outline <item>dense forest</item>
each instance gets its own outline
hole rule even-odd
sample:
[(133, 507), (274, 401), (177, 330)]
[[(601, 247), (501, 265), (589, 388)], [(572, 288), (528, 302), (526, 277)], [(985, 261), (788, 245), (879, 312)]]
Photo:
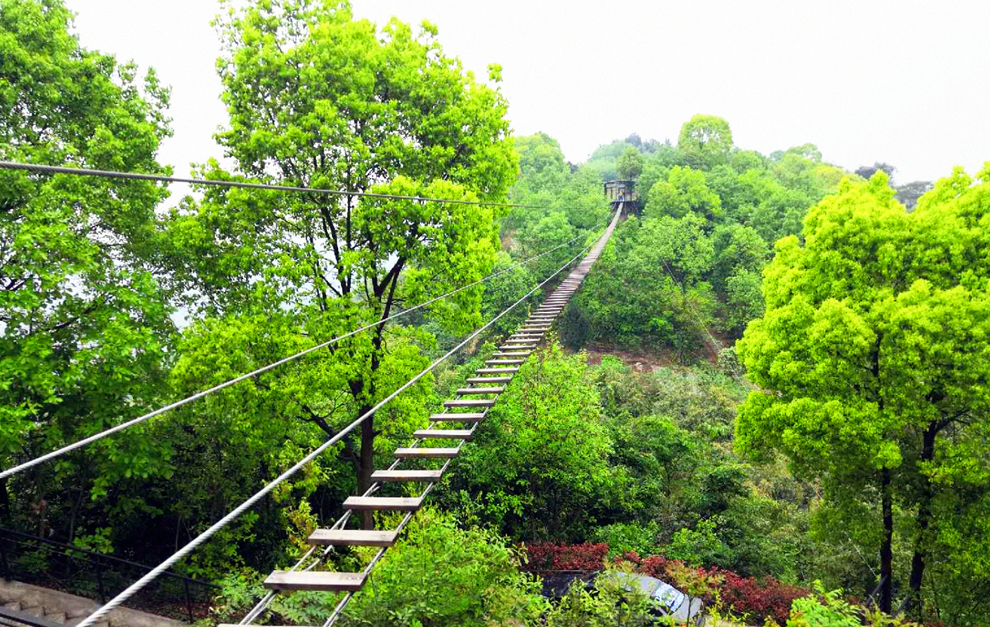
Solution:
[[(959, 168), (937, 182), (892, 187), (887, 163), (845, 171), (808, 143), (765, 155), (736, 146), (726, 119), (699, 114), (684, 122), (676, 141), (644, 140), (637, 134), (602, 145), (583, 163), (569, 163), (553, 136), (515, 136), (497, 64), (478, 77), (441, 47), (436, 26), (356, 20), (346, 2), (256, 0), (217, 19), (223, 53), (217, 64), (229, 121), (215, 136), (226, 159), (204, 157), (196, 173), (208, 179), (506, 204), (470, 204), (198, 186), (181, 199), (157, 182), (0, 170), (0, 469), (6, 469), (369, 323), (372, 329), (0, 482), (0, 527), (143, 564), (157, 564), (531, 290), (600, 235), (614, 211), (602, 192), (605, 180), (629, 180), (638, 197), (546, 343), (520, 370), (475, 436), (347, 609), (341, 624), (422, 627), (478, 625), (653, 625), (646, 599), (599, 579), (593, 592), (577, 584), (552, 601), (541, 594), (541, 580), (553, 571), (618, 569), (655, 575), (705, 599), (714, 616), (749, 625), (985, 625), (990, 618), (990, 459), (990, 164), (972, 177)], [(61, 0), (5, 0), (0, 8), (0, 160), (169, 174), (156, 155), (170, 134), (169, 90), (154, 73), (80, 46)], [(262, 579), (304, 553), (308, 534), (338, 518), (344, 498), (368, 489), (372, 475), (538, 304), (529, 300), (272, 493), (176, 565), (175, 572), (217, 585), (199, 611), (203, 625), (237, 622), (263, 593)], [(17, 578), (83, 595), (95, 594), (91, 578), (65, 574), (60, 556), (38, 546), (11, 557)], [(334, 594), (280, 594), (263, 619), (269, 624), (321, 625), (339, 600)], [(327, 554), (328, 570), (361, 569), (372, 553), (357, 547)], [(494, 273), (499, 275), (393, 321), (390, 316)], [(364, 528), (390, 526), (396, 514), (364, 512)], [(151, 611), (167, 611), (170, 590), (164, 586)]]

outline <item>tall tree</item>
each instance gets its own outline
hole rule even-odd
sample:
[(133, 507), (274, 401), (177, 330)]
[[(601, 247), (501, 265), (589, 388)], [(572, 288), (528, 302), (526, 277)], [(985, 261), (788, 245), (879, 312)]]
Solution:
[(766, 455), (778, 449), (789, 456), (799, 474), (823, 477), (828, 498), (850, 527), (862, 527), (863, 503), (877, 499), (879, 560), (884, 584), (880, 606), (891, 610), (896, 508), (910, 512), (904, 521), (913, 554), (908, 593), (919, 614), (924, 573), (933, 554), (949, 555), (952, 563), (938, 572), (950, 578), (964, 554), (987, 555), (986, 547), (951, 548), (960, 529), (973, 529), (988, 500), (990, 473), (982, 443), (990, 430), (990, 288), (990, 263), (986, 255), (990, 241), (990, 164), (977, 185), (960, 170), (937, 184), (910, 215), (894, 199), (885, 173), (877, 172), (867, 185), (844, 181), (837, 196), (826, 198), (810, 212), (804, 223), (805, 245), (792, 236), (778, 242), (777, 255), (765, 273), (766, 315), (750, 324), (737, 348), (758, 390), (752, 393), (741, 409), (737, 425), (737, 443), (751, 454)]
[(715, 116), (699, 114), (694, 116), (682, 126), (678, 141), (678, 148), (683, 154), (686, 160), (691, 166), (703, 169), (709, 169), (721, 164), (727, 163), (729, 154), (733, 146), (732, 134), (728, 122), (722, 118)]
[[(217, 61), (231, 123), (217, 138), (244, 177), (282, 184), (470, 200), (503, 200), (517, 172), (517, 158), (508, 134), (507, 103), (497, 88), (479, 82), (439, 46), (436, 27), (424, 22), (416, 35), (410, 26), (394, 19), (380, 29), (366, 20), (354, 20), (348, 2), (260, 0), (219, 20), (224, 55)], [(211, 190), (201, 205), (190, 204), (173, 216), (177, 248), (189, 258), (211, 315), (263, 312), (275, 319), (291, 319), (282, 332), (305, 329), (311, 338), (328, 338), (361, 323), (387, 318), (399, 304), (408, 304), (482, 277), (493, 266), (498, 243), (495, 219), (503, 213), (486, 206), (302, 194), (249, 194)], [(321, 385), (297, 390), (292, 415), (312, 421), (331, 434), (342, 422), (364, 413), (393, 388), (404, 367), (387, 369), (388, 330), (382, 325), (325, 355)], [(437, 304), (430, 314), (455, 332), (479, 321), (480, 286)], [(356, 467), (362, 492), (370, 485), (378, 423), (371, 419), (363, 422), (357, 454), (348, 440), (342, 452)], [(215, 162), (206, 169), (210, 177), (229, 177)], [(353, 402), (334, 403), (333, 391), (345, 390)], [(489, 67), (489, 81), (500, 81), (500, 67)], [(363, 524), (374, 524), (369, 512)]]
[[(154, 208), (168, 193), (153, 183), (1, 171), (0, 176), (0, 467), (37, 455), (141, 413), (162, 394), (160, 363), (174, 331), (162, 282), (168, 271), (158, 253), (159, 233)], [(156, 156), (160, 141), (171, 133), (165, 113), (169, 95), (150, 70), (140, 85), (134, 64), (120, 64), (112, 57), (82, 48), (71, 31), (72, 13), (58, 0), (5, 0), (0, 8), (0, 158), (37, 163), (68, 164), (91, 168), (161, 172)], [(18, 478), (17, 495), (32, 502), (39, 531), (44, 531), (46, 514), (61, 503), (62, 494), (75, 494), (79, 504), (89, 502), (87, 489), (97, 474), (106, 482), (115, 476), (158, 472), (157, 457), (133, 436), (98, 444), (99, 456), (82, 452)], [(73, 490), (53, 490), (53, 480), (73, 475)], [(7, 486), (0, 484), (0, 518), (7, 509)]]
[(617, 159), (617, 170), (620, 177), (624, 179), (637, 179), (642, 172), (644, 165), (644, 158), (638, 149), (629, 146)]

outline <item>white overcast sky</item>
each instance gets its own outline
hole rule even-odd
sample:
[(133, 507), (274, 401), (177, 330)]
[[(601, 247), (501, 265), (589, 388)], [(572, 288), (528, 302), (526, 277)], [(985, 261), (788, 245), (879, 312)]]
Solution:
[[(438, 26), (441, 44), (482, 77), (491, 61), (503, 65), (503, 89), (510, 102), (509, 118), (517, 135), (545, 131), (559, 140), (569, 161), (583, 161), (598, 145), (637, 132), (644, 138), (676, 140), (681, 124), (696, 113), (716, 114), (729, 120), (737, 146), (768, 152), (810, 142), (818, 145), (825, 159), (850, 169), (883, 160), (897, 167), (896, 181), (928, 180), (947, 175), (953, 165), (963, 165), (973, 174), (990, 155), (990, 0), (899, 0), (677, 1), (353, 0), (355, 14), (381, 24), (393, 15), (417, 25), (425, 17)], [(219, 9), (213, 0), (65, 0), (77, 14), (76, 29), (84, 46), (155, 67), (163, 81), (173, 87), (172, 112), (175, 135), (163, 148), (161, 161), (174, 165), (179, 176), (188, 173), (188, 164), (221, 155), (210, 136), (226, 119), (214, 66), (218, 52), (217, 37), (208, 22)]]

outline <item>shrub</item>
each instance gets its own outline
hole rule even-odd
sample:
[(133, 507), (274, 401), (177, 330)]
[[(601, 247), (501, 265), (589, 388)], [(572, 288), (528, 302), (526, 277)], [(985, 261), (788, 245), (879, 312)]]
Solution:
[(783, 625), (789, 618), (793, 601), (808, 595), (808, 590), (782, 583), (769, 576), (758, 579), (754, 577), (744, 578), (730, 571), (718, 570), (724, 579), (719, 591), (721, 601), (738, 614), (746, 615), (752, 622), (763, 622), (769, 619)]
[[(696, 595), (702, 587), (712, 590), (711, 594), (705, 595), (706, 604), (712, 604), (716, 598), (736, 615), (745, 616), (750, 624), (763, 623), (768, 619), (782, 625), (790, 618), (792, 601), (809, 595), (808, 589), (781, 583), (772, 577), (743, 577), (734, 572), (718, 568), (691, 568), (682, 561), (659, 555), (652, 555), (641, 558), (635, 551), (624, 553), (617, 561), (643, 574), (661, 579), (676, 586), (693, 586), (691, 593)], [(571, 545), (545, 543), (526, 546), (529, 562), (526, 568), (533, 572), (560, 570), (596, 571), (604, 568), (609, 546), (604, 543)]]
[(612, 485), (614, 478), (607, 463), (614, 447), (609, 432), (601, 420), (599, 395), (582, 355), (564, 356), (557, 344), (526, 361), (491, 413), (475, 439), (476, 445), (467, 447), (454, 463), (448, 488), (442, 495), (448, 508), (459, 508), (462, 521), (470, 515), (501, 530), (506, 536), (525, 541), (555, 541), (587, 538), (597, 517), (615, 495)]
[(533, 624), (547, 608), (546, 601), (540, 596), (538, 579), (519, 571), (519, 560), (515, 551), (505, 546), (503, 539), (489, 531), (478, 529), (461, 530), (457, 527), (452, 516), (431, 510), (422, 510), (411, 525), (405, 538), (397, 543), (374, 570), (370, 580), (346, 611), (344, 625), (370, 627), (410, 627), (424, 625), (435, 627), (478, 627), (512, 624), (513, 619), (522, 624)]
[(557, 606), (546, 617), (546, 627), (646, 627), (657, 624), (650, 612), (650, 602), (639, 588), (635, 586), (630, 590), (626, 590), (617, 572), (615, 577), (598, 577), (595, 582), (595, 594), (589, 593), (581, 581), (575, 581)]
[(538, 543), (525, 546), (528, 556), (528, 562), (525, 568), (532, 572), (540, 572), (552, 570), (568, 570), (593, 571), (602, 569), (609, 549), (608, 545), (604, 543), (588, 543), (572, 545), (549, 543)]
[(656, 539), (661, 530), (657, 523), (653, 522), (646, 525), (631, 523), (615, 523), (596, 529), (592, 535), (592, 541), (609, 545), (608, 557), (613, 558), (632, 551), (641, 554), (650, 554), (656, 550)]

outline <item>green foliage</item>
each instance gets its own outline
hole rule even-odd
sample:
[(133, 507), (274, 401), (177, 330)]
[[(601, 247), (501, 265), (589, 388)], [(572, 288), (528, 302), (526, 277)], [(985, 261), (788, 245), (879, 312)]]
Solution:
[(630, 146), (617, 158), (617, 172), (620, 178), (629, 180), (638, 178), (642, 171), (644, 166), (644, 159), (640, 151), (635, 148)]
[(614, 558), (629, 552), (635, 552), (640, 555), (649, 555), (658, 553), (657, 540), (661, 530), (658, 523), (652, 521), (645, 525), (638, 523), (614, 523), (600, 527), (594, 530), (589, 540), (594, 543), (604, 543), (609, 545), (608, 558)]
[(716, 533), (716, 523), (712, 520), (700, 520), (694, 529), (682, 528), (675, 533), (671, 543), (665, 547), (664, 552), (666, 556), (680, 560), (691, 566), (706, 566), (715, 565), (728, 566), (732, 560), (731, 551)]
[[(481, 311), (482, 319), (486, 322), (496, 317), (537, 285), (537, 274), (533, 268), (537, 264), (528, 264), (517, 268), (504, 272), (485, 283)], [(525, 305), (521, 305), (502, 318), (492, 328), (493, 334), (507, 334), (519, 326), (526, 318), (529, 312)], [(507, 269), (516, 264), (507, 253), (501, 251), (497, 256), (494, 271), (499, 272)]]
[[(217, 581), (222, 590), (214, 598), (210, 609), (211, 619), (217, 623), (229, 623), (239, 620), (258, 601), (268, 592), (262, 586), (264, 576), (250, 569), (242, 569), (230, 573)], [(266, 613), (269, 620), (276, 620), (281, 624), (294, 624), (309, 625), (321, 622), (332, 612), (339, 599), (339, 595), (316, 592), (298, 592), (291, 594), (282, 594), (275, 597)]]
[[(148, 182), (37, 174), (6, 170), (0, 172), (0, 399), (0, 467), (6, 468), (144, 413), (167, 397), (163, 364), (175, 338), (169, 301), (172, 268), (160, 254), (161, 230), (154, 207), (168, 196), (164, 188)], [(171, 134), (166, 115), (169, 93), (152, 70), (139, 82), (135, 65), (83, 48), (71, 33), (72, 12), (59, 1), (12, 0), (0, 6), (0, 159), (127, 171), (168, 172), (155, 159), (161, 141)], [(0, 519), (28, 523), (41, 535), (50, 536), (48, 521), (76, 520), (83, 534), (109, 483), (122, 483), (118, 506), (122, 511), (141, 507), (141, 496), (126, 489), (141, 480), (169, 475), (168, 448), (137, 428), (128, 437), (105, 441), (0, 485)]]
[(678, 148), (683, 154), (687, 163), (696, 168), (707, 169), (726, 162), (733, 145), (732, 134), (728, 124), (725, 120), (716, 116), (697, 114), (682, 126), (678, 141)]
[[(986, 431), (987, 392), (990, 321), (990, 266), (985, 255), (990, 211), (990, 185), (974, 181), (959, 170), (922, 198), (915, 213), (908, 214), (895, 200), (884, 173), (878, 173), (867, 183), (843, 182), (838, 195), (824, 199), (805, 220), (805, 246), (792, 236), (778, 243), (776, 257), (765, 272), (766, 315), (750, 324), (737, 349), (759, 391), (752, 393), (740, 412), (736, 437), (741, 449), (758, 458), (783, 450), (801, 475), (823, 478), (827, 496), (848, 526), (865, 513), (861, 504), (887, 498), (905, 511), (904, 530), (887, 529), (912, 547), (915, 557), (910, 579), (917, 590), (926, 564), (937, 572), (935, 588), (951, 591), (954, 566), (985, 554), (982, 543), (944, 544), (947, 529), (969, 528), (983, 504), (982, 494), (990, 476), (982, 467), (978, 442)], [(985, 576), (977, 574), (970, 586), (981, 586)]]
[[(588, 325), (592, 333), (588, 340), (630, 348), (669, 349), (683, 364), (705, 357), (713, 360), (724, 349), (725, 341), (710, 337), (710, 332), (722, 332), (730, 342), (740, 336), (747, 323), (763, 314), (764, 305), (760, 287), (762, 269), (771, 257), (772, 244), (786, 235), (799, 235), (806, 210), (825, 195), (837, 191), (841, 169), (823, 162), (815, 145), (798, 146), (768, 159), (753, 151), (741, 151), (732, 147), (731, 134), (725, 121), (711, 116), (697, 116), (685, 124), (678, 147), (656, 144), (645, 159), (636, 187), (645, 205), (641, 221), (627, 220), (611, 243), (615, 254), (601, 257), (576, 303), (580, 315), (570, 316), (575, 323)], [(615, 143), (596, 152), (589, 165), (633, 149)], [(561, 323), (566, 336), (569, 322)], [(673, 281), (665, 277), (669, 266)]]
[(855, 608), (842, 599), (842, 590), (836, 590), (825, 592), (820, 583), (816, 582), (816, 596), (810, 596), (795, 600), (792, 605), (790, 618), (787, 622), (787, 627), (858, 627), (862, 624)]
[[(353, 17), (349, 4), (258, 0), (217, 18), (223, 53), (218, 63), (230, 124), (216, 138), (235, 163), (237, 175), (224, 171), (216, 161), (203, 166), (204, 175), (221, 179), (250, 178), (271, 183), (462, 200), (504, 200), (518, 170), (507, 119), (507, 103), (497, 85), (498, 68), (492, 68), (487, 85), (442, 51), (435, 28), (425, 22), (417, 31), (394, 18), (381, 28)], [(227, 189), (207, 189), (201, 202), (189, 199), (169, 216), (174, 255), (184, 260), (203, 325), (194, 325), (190, 340), (211, 348), (185, 352), (181, 371), (186, 389), (207, 387), (215, 373), (214, 354), (220, 344), (261, 364), (388, 316), (398, 310), (483, 278), (495, 266), (498, 243), (497, 221), (505, 211), (491, 206), (302, 194), (248, 193)], [(308, 437), (331, 434), (399, 386), (428, 363), (423, 355), (434, 349), (433, 339), (424, 332), (380, 325), (293, 366), (276, 370), (255, 383), (263, 402), (234, 393), (226, 397), (234, 415), (253, 427), (265, 419), (283, 425), (292, 422)], [(375, 461), (427, 415), (428, 379), (423, 379), (415, 392), (401, 396), (334, 451), (357, 471), (359, 490), (367, 489)], [(483, 287), (478, 285), (430, 305), (420, 321), (444, 340), (480, 325)], [(493, 288), (509, 291), (519, 286), (503, 283)]]
[(519, 163), (521, 174), (514, 190), (514, 194), (520, 194), (544, 192), (553, 195), (561, 193), (568, 182), (571, 172), (560, 147), (559, 142), (545, 133), (538, 133), (532, 136), (514, 137), (514, 146), (519, 156)]
[(582, 355), (564, 356), (555, 344), (545, 353), (531, 357), (516, 376), (512, 384), (500, 398), (475, 440), (453, 464), (447, 499), (467, 516), (495, 525), (513, 538), (528, 540), (572, 540), (584, 537), (595, 522), (595, 512), (600, 511), (609, 499), (610, 474), (607, 462), (613, 445), (600, 418), (597, 390), (592, 383)]
[[(693, 214), (680, 219), (666, 217), (640, 222), (631, 217), (622, 223), (575, 299), (575, 304), (588, 319), (593, 339), (614, 342), (621, 346), (671, 346), (683, 360), (703, 345), (705, 335), (701, 323), (712, 324), (716, 298), (706, 283), (694, 281), (711, 267), (713, 255), (710, 239), (703, 232), (704, 220)], [(685, 290), (680, 287), (685, 284), (691, 286)]]
[(718, 195), (708, 187), (704, 173), (698, 170), (685, 167), (675, 166), (670, 171), (666, 180), (657, 182), (650, 190), (644, 211), (644, 218), (668, 216), (680, 218), (692, 213), (712, 221), (721, 214), (721, 201)]
[(596, 579), (593, 593), (588, 591), (580, 580), (576, 580), (557, 606), (546, 617), (546, 627), (611, 627), (619, 625), (626, 627), (644, 627), (656, 624), (656, 620), (650, 613), (650, 601), (635, 583), (625, 584), (623, 571), (606, 571)]
[(421, 510), (413, 520), (405, 537), (392, 548), (373, 572), (369, 583), (347, 608), (342, 624), (388, 627), (412, 627), (422, 625), (463, 627), (511, 624), (535, 625), (546, 608), (546, 601), (540, 596), (538, 580), (518, 570), (518, 556), (496, 534), (478, 529), (459, 530), (451, 516), (440, 514), (432, 510)]

